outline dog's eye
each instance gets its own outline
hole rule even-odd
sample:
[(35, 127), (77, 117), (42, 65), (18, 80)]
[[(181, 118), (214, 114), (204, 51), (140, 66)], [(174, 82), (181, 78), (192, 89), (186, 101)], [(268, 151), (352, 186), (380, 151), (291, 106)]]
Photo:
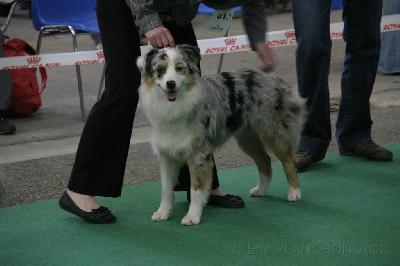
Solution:
[(166, 70), (166, 69), (162, 67), (158, 67), (156, 71), (159, 78), (163, 76), (165, 74)]
[(178, 73), (179, 72), (183, 70), (183, 67), (181, 66), (176, 66), (175, 69)]

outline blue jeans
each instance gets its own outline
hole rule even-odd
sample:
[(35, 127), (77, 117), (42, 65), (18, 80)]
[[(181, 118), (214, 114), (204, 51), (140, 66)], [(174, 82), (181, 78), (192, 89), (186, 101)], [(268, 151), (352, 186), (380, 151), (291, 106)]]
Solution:
[[(378, 67), (378, 72), (385, 74), (389, 74), (400, 73), (400, 49), (399, 45), (400, 41), (400, 31), (392, 31), (388, 32), (382, 33), (381, 40), (382, 43), (380, 53), (380, 59)], [(383, 14), (386, 15), (400, 14), (400, 0), (389, 0), (385, 6)]]
[[(346, 43), (344, 69), (342, 74), (340, 107), (336, 127), (336, 136), (338, 144), (346, 148), (351, 148), (370, 139), (372, 125), (369, 102), (375, 80), (380, 48), (380, 25), (382, 10), (382, 0), (345, 0), (343, 9), (344, 31), (343, 37)], [(313, 152), (316, 156), (325, 154), (331, 140), (331, 131), (329, 97), (328, 77), (330, 69), (331, 48), (330, 31), (330, 12), (331, 0), (293, 0), (293, 14), (295, 31), (298, 44), (296, 52), (296, 66), (299, 90), (301, 96), (307, 98), (308, 115), (299, 145), (300, 149)]]

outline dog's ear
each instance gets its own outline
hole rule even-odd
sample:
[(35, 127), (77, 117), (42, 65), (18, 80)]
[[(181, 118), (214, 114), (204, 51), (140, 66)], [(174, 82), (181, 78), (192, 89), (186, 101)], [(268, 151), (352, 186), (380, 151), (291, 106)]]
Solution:
[(140, 72), (143, 72), (144, 68), (145, 56), (139, 56), (136, 61), (136, 64)]
[(189, 45), (177, 45), (177, 50), (181, 53), (182, 53), (184, 57), (188, 64), (188, 68), (190, 73), (192, 74), (197, 73), (199, 76), (201, 72), (200, 69), (200, 61), (201, 59), (200, 50), (198, 47)]
[(154, 49), (151, 50), (144, 55), (143, 56), (139, 56), (136, 61), (137, 66), (142, 74), (151, 74), (152, 70), (152, 61), (154, 57), (154, 56), (158, 54), (158, 50), (154, 48)]
[(201, 57), (199, 48), (195, 46), (183, 44), (184, 45), (177, 45), (177, 49), (185, 54), (188, 60), (193, 63), (198, 64), (200, 64)]

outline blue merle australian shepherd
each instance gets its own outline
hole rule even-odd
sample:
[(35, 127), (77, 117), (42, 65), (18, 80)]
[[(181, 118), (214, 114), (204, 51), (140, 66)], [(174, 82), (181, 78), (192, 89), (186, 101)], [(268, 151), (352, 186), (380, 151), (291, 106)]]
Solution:
[(200, 56), (198, 48), (186, 45), (180, 45), (175, 48), (155, 49), (138, 58), (137, 63), (142, 75), (142, 82), (139, 90), (141, 105), (151, 125), (152, 131), (152, 144), (160, 159), (161, 182), (162, 190), (160, 207), (152, 216), (153, 221), (167, 220), (171, 214), (173, 199), (173, 189), (182, 163), (188, 163), (191, 179), (191, 200), (188, 213), (182, 220), (182, 224), (187, 225), (199, 224), (203, 208), (207, 201), (210, 192), (213, 164), (212, 155), (216, 148), (225, 143), (231, 136), (235, 137), (241, 149), (253, 158), (257, 166), (259, 174), (258, 184), (250, 190), (251, 196), (260, 197), (266, 194), (271, 178), (271, 159), (267, 152), (272, 152), (281, 161), (288, 180), (288, 201), (298, 201), (301, 197), (298, 176), (293, 161), (293, 152), (302, 128), (304, 117), (304, 100), (299, 97), (296, 91), (273, 73), (247, 69), (236, 72), (224, 72), (218, 75), (199, 78), (199, 67)]

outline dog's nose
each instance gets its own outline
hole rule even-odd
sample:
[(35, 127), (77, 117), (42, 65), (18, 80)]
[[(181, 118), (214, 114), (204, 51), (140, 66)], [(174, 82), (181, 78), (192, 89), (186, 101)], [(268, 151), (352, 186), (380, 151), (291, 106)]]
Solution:
[(166, 87), (171, 90), (171, 89), (175, 89), (176, 85), (176, 82), (172, 80), (170, 80), (166, 82)]

